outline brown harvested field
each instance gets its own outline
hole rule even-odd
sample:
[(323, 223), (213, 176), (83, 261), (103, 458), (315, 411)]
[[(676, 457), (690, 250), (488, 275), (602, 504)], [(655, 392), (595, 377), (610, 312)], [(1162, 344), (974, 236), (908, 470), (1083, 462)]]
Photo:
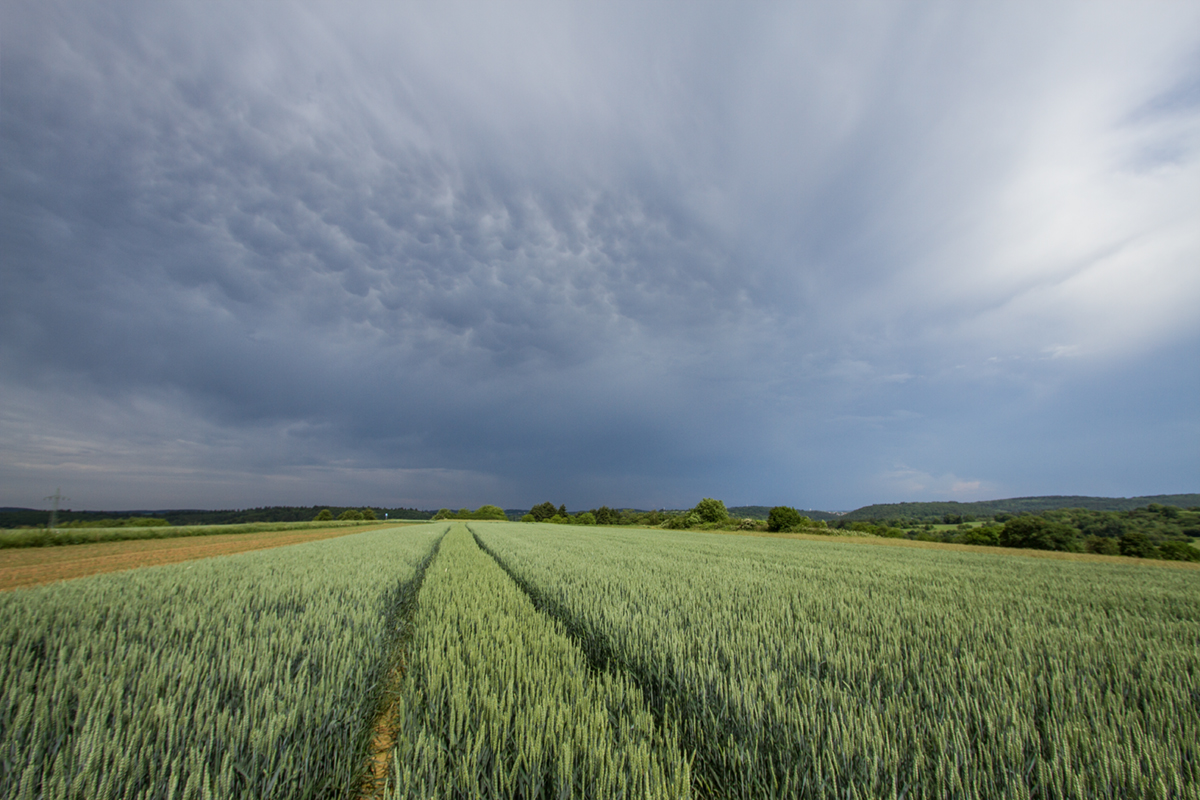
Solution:
[(383, 527), (399, 527), (398, 523), (382, 523), (378, 526), (362, 526), (233, 534), (219, 534), (162, 539), (132, 540), (90, 544), (0, 549), (0, 591), (140, 567), (168, 564), (197, 559), (314, 541), (358, 533)]

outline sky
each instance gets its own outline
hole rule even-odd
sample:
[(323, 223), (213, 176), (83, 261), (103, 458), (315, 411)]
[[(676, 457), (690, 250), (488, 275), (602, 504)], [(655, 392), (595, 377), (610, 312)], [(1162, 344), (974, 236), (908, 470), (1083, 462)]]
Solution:
[(984, 499), (1051, 494), (1126, 496), (1200, 491), (1200, 11), (1196, 2), (436, 3), (7, 0), (0, 24), (0, 506), (43, 507), (58, 488), (74, 509), (240, 508), (273, 505), (471, 506), (688, 508), (700, 499), (842, 511), (875, 502)]

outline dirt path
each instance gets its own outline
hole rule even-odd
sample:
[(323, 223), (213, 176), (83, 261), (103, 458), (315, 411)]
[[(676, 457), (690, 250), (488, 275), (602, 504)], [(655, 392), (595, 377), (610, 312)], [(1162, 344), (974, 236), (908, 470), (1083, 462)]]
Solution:
[(383, 527), (395, 527), (396, 523), (385, 523), (378, 526), (362, 526), (233, 534), (219, 534), (161, 539), (133, 540), (92, 544), (0, 549), (0, 591), (133, 568), (166, 564), (319, 540), (358, 533)]
[[(387, 703), (374, 722), (366, 772), (363, 783), (357, 796), (360, 800), (379, 800), (385, 796), (390, 775), (398, 721), (398, 704), (394, 700)], [(398, 693), (403, 683), (406, 665), (402, 662), (395, 665), (389, 677), (389, 692)]]

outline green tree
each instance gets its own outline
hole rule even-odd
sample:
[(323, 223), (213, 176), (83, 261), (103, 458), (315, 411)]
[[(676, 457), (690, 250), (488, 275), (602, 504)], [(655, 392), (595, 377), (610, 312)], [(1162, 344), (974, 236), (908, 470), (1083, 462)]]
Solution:
[(547, 521), (557, 513), (557, 510), (553, 504), (547, 501), (543, 503), (536, 505), (531, 509), (530, 514), (534, 517), (534, 521), (541, 522)]
[(793, 507), (777, 506), (770, 509), (767, 522), (767, 530), (773, 532), (779, 532), (801, 527), (809, 520)]
[(363, 513), (354, 509), (347, 509), (340, 514), (338, 518), (340, 520), (363, 520)]
[(507, 520), (507, 516), (503, 510), (496, 505), (485, 504), (471, 514), (471, 518), (481, 520)]
[(431, 518), (436, 521), (443, 520), (452, 519), (456, 518), (453, 512), (446, 508), (442, 508)]
[(693, 512), (699, 516), (702, 522), (713, 523), (717, 523), (725, 521), (728, 517), (727, 509), (722, 501), (710, 498), (704, 498), (694, 507)]
[(333, 516), (331, 510), (327, 508), (321, 511), (314, 517), (314, 521), (326, 521), (333, 520)]
[(361, 511), (363, 520), (377, 520), (377, 516), (375, 511), (370, 508), (366, 508)]
[(536, 518), (534, 517), (532, 513), (528, 513), (521, 517), (520, 522), (537, 522)]
[(1076, 529), (1063, 523), (1052, 522), (1040, 516), (1025, 515), (1014, 518), (1005, 523), (1000, 535), (1000, 544), (1009, 547), (1050, 550), (1069, 551), (1078, 550)]
[(1155, 557), (1157, 548), (1143, 532), (1129, 532), (1120, 537), (1119, 548), (1122, 555), (1143, 558)]
[(604, 525), (610, 525), (619, 523), (619, 514), (615, 511), (606, 506), (601, 506), (600, 508), (593, 511), (593, 515), (597, 524)]
[(590, 512), (583, 512), (575, 516), (574, 523), (580, 525), (597, 525), (597, 518)]

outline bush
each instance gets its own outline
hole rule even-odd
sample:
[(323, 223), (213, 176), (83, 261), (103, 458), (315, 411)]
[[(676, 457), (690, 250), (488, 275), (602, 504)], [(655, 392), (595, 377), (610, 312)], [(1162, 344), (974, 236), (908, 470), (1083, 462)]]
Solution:
[(574, 523), (578, 525), (597, 525), (597, 518), (590, 512), (584, 512), (577, 515), (574, 519)]
[(536, 519), (532, 513), (528, 513), (521, 517), (520, 522), (536, 522)]
[(1168, 541), (1161, 543), (1158, 547), (1160, 558), (1167, 560), (1189, 561), (1193, 562), (1200, 561), (1200, 551), (1189, 544), (1181, 541)]
[(704, 498), (694, 507), (693, 512), (700, 517), (702, 522), (713, 523), (717, 523), (725, 521), (728, 517), (727, 509), (722, 501), (710, 498)]
[(362, 510), (362, 518), (365, 520), (377, 520), (377, 516), (374, 510), (369, 508), (367, 508)]
[(1119, 544), (1120, 554), (1128, 556), (1146, 558), (1155, 556), (1157, 549), (1145, 534), (1138, 532), (1131, 532), (1120, 537)]
[(1111, 537), (1099, 536), (1090, 536), (1085, 541), (1085, 550), (1091, 553), (1109, 555), (1120, 555), (1120, 548), (1117, 539)]
[(767, 522), (767, 530), (773, 532), (781, 532), (804, 526), (809, 520), (794, 508), (783, 506), (777, 506), (770, 509)]
[(347, 509), (340, 514), (338, 518), (340, 520), (362, 520), (363, 516), (362, 512), (354, 509)]
[(1000, 530), (999, 526), (984, 526), (977, 528), (973, 528), (965, 532), (961, 537), (960, 542), (964, 544), (995, 546), (1000, 544)]
[(688, 529), (703, 524), (704, 521), (697, 512), (693, 510), (685, 514), (681, 514), (671, 517), (663, 523), (662, 527), (673, 530), (684, 529)]
[(441, 508), (432, 518), (432, 520), (437, 521), (451, 519), (455, 518), (455, 514), (446, 508)]
[(314, 517), (314, 521), (328, 521), (333, 520), (333, 516), (330, 509), (326, 508), (321, 511)]

